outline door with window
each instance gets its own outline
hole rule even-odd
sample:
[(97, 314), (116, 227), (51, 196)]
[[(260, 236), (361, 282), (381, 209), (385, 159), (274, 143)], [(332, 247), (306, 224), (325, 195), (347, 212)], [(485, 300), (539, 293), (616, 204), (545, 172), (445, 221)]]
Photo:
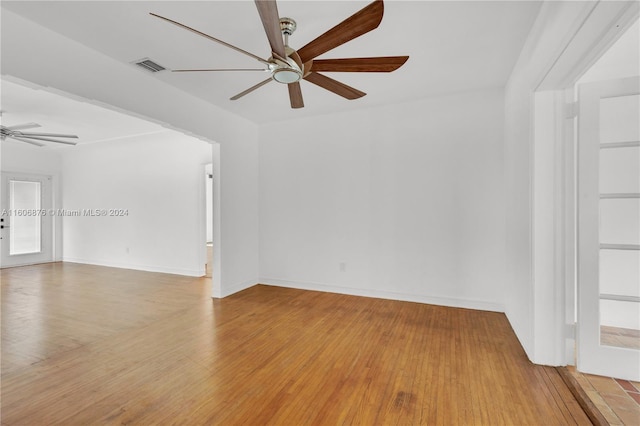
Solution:
[(640, 78), (630, 78), (582, 84), (579, 88), (578, 149), (578, 336), (577, 367), (583, 372), (632, 380), (640, 380)]
[(2, 189), (0, 199), (0, 267), (7, 267), (49, 262), (53, 260), (53, 232), (52, 228), (53, 222), (51, 177), (47, 176), (16, 173), (2, 173), (1, 179)]

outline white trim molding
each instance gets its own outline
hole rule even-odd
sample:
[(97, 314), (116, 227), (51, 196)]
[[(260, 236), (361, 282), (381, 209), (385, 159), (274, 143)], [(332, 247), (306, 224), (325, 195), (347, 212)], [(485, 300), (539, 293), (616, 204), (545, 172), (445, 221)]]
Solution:
[(459, 308), (496, 312), (505, 313), (504, 305), (490, 301), (453, 298), (393, 292), (389, 291), (367, 289), (309, 282), (283, 280), (263, 277), (259, 279), (259, 283), (265, 285), (298, 289), (367, 297), (420, 303)]
[(171, 274), (178, 275), (196, 277), (202, 277), (206, 274), (204, 268), (196, 269), (170, 268), (152, 265), (132, 264), (121, 262), (116, 262), (75, 258), (64, 257), (62, 261), (69, 263), (75, 263), (116, 268), (125, 269)]

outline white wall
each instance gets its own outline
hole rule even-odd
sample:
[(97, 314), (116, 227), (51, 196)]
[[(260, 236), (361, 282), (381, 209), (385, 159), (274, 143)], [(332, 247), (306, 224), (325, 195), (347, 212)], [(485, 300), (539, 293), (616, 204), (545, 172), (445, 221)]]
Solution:
[(219, 173), (220, 197), (220, 238), (214, 237), (214, 295), (221, 297), (255, 284), (258, 279), (258, 138), (257, 125), (163, 83), (131, 65), (118, 62), (83, 45), (44, 28), (9, 11), (2, 10), (2, 74), (78, 96), (82, 99), (157, 122), (220, 143), (220, 166), (215, 173)]
[(61, 168), (61, 162), (60, 151), (48, 148), (38, 147), (24, 143), (8, 139), (0, 142), (0, 155), (1, 161), (0, 165), (3, 172), (9, 171), (14, 172), (21, 172), (43, 174), (56, 174), (60, 172)]
[[(38, 147), (8, 139), (0, 142), (0, 172), (14, 172), (29, 173), (52, 176), (53, 208), (57, 208), (61, 206), (62, 202), (61, 177), (62, 163), (60, 151), (53, 149)], [(62, 239), (60, 234), (62, 222), (60, 218), (55, 218), (53, 230), (53, 255), (54, 261), (58, 261), (62, 260)]]
[(205, 275), (202, 251), (204, 240), (201, 223), (204, 212), (204, 165), (211, 161), (211, 144), (167, 130), (167, 132), (79, 146), (63, 152), (63, 209), (71, 211), (124, 209), (126, 215), (101, 217), (83, 216), (67, 216), (63, 218), (63, 234), (64, 260), (68, 261), (196, 276)]
[[(260, 131), (260, 282), (272, 284), (492, 310), (503, 311), (504, 228), (502, 183), (503, 173), (503, 90), (488, 90), (434, 98), (393, 106), (266, 125)], [(287, 129), (284, 137), (280, 129)]]

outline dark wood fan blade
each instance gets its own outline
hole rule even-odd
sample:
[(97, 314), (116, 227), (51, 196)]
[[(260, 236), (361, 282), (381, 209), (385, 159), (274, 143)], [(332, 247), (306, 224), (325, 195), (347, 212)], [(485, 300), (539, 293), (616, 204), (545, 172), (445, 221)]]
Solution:
[(300, 85), (301, 84), (298, 82), (287, 84), (289, 93), (291, 108), (295, 109), (304, 107), (304, 104)]
[(297, 51), (301, 58), (302, 62), (306, 62), (332, 49), (364, 34), (378, 27), (383, 17), (384, 8), (382, 0), (377, 0), (318, 37)]
[(255, 90), (272, 81), (272, 80), (273, 79), (269, 78), (259, 83), (240, 93), (230, 98), (230, 100), (236, 100)]
[(286, 54), (280, 26), (277, 4), (275, 0), (254, 0), (268, 39), (271, 47), (272, 52), (278, 55), (282, 58), (286, 58)]
[(366, 95), (367, 94), (338, 81), (323, 75), (315, 72), (311, 72), (304, 77), (304, 79), (321, 87), (350, 100), (356, 99)]
[(173, 72), (209, 72), (228, 71), (260, 71), (264, 72), (269, 70), (261, 69), (177, 69), (175, 70), (170, 70)]
[(351, 58), (339, 59), (333, 59), (313, 60), (311, 69), (312, 71), (335, 72), (391, 72), (399, 68), (408, 60), (409, 56), (396, 56), (392, 57)]
[(268, 65), (269, 62), (251, 53), (209, 35), (190, 27), (165, 17), (158, 15), (154, 13), (150, 13), (150, 15), (161, 19), (179, 27), (185, 29), (210, 40), (214, 41), (227, 47), (249, 56), (259, 61)]

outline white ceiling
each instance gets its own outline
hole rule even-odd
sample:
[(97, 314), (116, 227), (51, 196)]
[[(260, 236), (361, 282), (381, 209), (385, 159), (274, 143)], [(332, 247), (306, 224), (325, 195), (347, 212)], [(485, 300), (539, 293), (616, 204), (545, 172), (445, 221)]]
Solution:
[[(37, 89), (12, 82), (3, 79), (1, 83), (1, 101), (2, 113), (1, 124), (9, 127), (33, 122), (39, 124), (40, 128), (28, 129), (23, 132), (37, 132), (71, 134), (79, 136), (78, 140), (72, 140), (80, 144), (108, 141), (139, 135), (143, 135), (170, 131), (162, 126), (121, 113), (44, 90)], [(69, 148), (71, 146), (47, 142), (43, 142), (47, 148), (60, 149)], [(7, 138), (4, 143), (25, 145), (36, 149), (40, 148)]]
[[(230, 97), (267, 78), (269, 74), (258, 72), (178, 73), (148, 73), (148, 77), (160, 80), (257, 123), (263, 123), (346, 110), (396, 103), (447, 93), (504, 86), (540, 6), (540, 2), (512, 1), (386, 1), (384, 19), (378, 28), (321, 56), (327, 58), (409, 55), (410, 59), (403, 67), (392, 73), (326, 73), (331, 77), (366, 92), (367, 96), (357, 100), (349, 101), (307, 82), (302, 81), (305, 109), (295, 110), (290, 109), (287, 90), (280, 83), (272, 82), (237, 101), (229, 101)], [(235, 51), (150, 16), (149, 11), (181, 22), (264, 58), (270, 56), (269, 46), (253, 1), (3, 1), (1, 6), (126, 64), (147, 57), (170, 69), (187, 68), (261, 67), (260, 63)], [(290, 39), (290, 45), (297, 49), (367, 5), (369, 1), (282, 1), (278, 3), (280, 15), (295, 18), (299, 28)], [(11, 111), (14, 100), (2, 91), (3, 110)], [(36, 121), (44, 119), (29, 115), (17, 121)]]

